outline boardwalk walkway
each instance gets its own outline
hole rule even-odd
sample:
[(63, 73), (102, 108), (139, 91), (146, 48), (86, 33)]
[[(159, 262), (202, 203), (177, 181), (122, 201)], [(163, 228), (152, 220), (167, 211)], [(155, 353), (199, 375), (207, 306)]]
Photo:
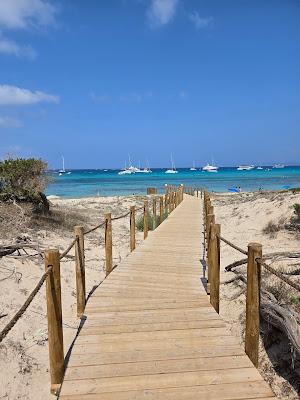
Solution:
[(238, 399), (274, 399), (273, 393), (245, 354), (237, 338), (231, 335), (223, 321), (211, 306), (201, 282), (202, 272), (200, 261), (202, 254), (202, 214), (200, 200), (194, 197), (186, 197), (165, 222), (141, 245), (122, 262), (93, 294), (86, 307), (86, 320), (73, 348), (61, 392), (61, 399), (66, 400), (134, 400), (147, 399), (151, 400)]

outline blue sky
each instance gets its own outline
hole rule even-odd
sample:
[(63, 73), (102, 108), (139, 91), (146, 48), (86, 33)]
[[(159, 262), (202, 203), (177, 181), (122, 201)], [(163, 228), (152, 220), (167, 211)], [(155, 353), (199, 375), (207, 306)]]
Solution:
[(258, 164), (279, 162), (300, 164), (300, 4), (297, 0), (235, 0), (195, 0), (61, 0), (0, 0), (0, 155), (37, 156), (46, 159), (52, 168), (59, 167), (61, 154), (65, 156), (67, 168), (82, 168), (122, 167), (129, 152), (135, 161), (149, 159), (151, 167), (168, 166), (172, 151), (177, 166), (191, 166), (193, 159), (200, 166), (213, 158), (220, 165), (235, 165), (241, 163), (254, 163)]

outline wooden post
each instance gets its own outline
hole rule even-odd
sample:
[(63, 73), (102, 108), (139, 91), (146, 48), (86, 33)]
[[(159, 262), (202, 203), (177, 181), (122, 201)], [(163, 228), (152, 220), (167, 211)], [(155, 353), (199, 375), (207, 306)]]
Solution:
[(144, 204), (144, 210), (143, 219), (144, 225), (143, 223), (144, 227), (144, 239), (146, 239), (148, 235), (148, 201), (145, 201)]
[(131, 252), (135, 250), (136, 245), (135, 232), (136, 225), (135, 220), (135, 206), (131, 206), (130, 209), (130, 250)]
[(152, 203), (153, 209), (153, 230), (157, 229), (156, 228), (157, 214), (156, 198), (154, 196), (153, 201), (153, 205)]
[(260, 274), (261, 276), (260, 265), (256, 262), (256, 258), (262, 258), (262, 245), (258, 243), (249, 243), (248, 248), (247, 278), (246, 310), (246, 320), (245, 343), (245, 351), (255, 367), (258, 367), (259, 347), (260, 319), (259, 320), (260, 308)]
[(218, 236), (220, 233), (220, 225), (216, 224), (212, 224), (210, 230), (210, 240), (209, 251), (210, 255), (209, 257), (210, 265), (209, 263), (210, 277), (210, 302), (215, 309), (218, 314), (219, 312), (219, 297), (220, 275), (220, 252), (219, 254), (220, 248), (220, 240)]
[(211, 236), (210, 232), (212, 224), (216, 223), (215, 222), (215, 218), (213, 214), (208, 214), (207, 219), (208, 223), (207, 228), (207, 258), (208, 262), (207, 269), (207, 294), (210, 294), (210, 283), (211, 279), (210, 275), (211, 267), (211, 261), (210, 256), (211, 258), (210, 247)]
[(112, 269), (112, 228), (111, 217), (111, 213), (107, 213), (106, 215), (105, 213), (105, 257), (106, 273), (106, 277), (111, 273)]
[(203, 191), (201, 186), (200, 191), (200, 196), (202, 200), (203, 197)]
[(81, 318), (85, 310), (86, 296), (85, 271), (85, 265), (84, 242), (84, 230), (83, 226), (75, 226), (74, 231), (77, 240), (75, 244), (75, 257), (76, 279), (76, 283), (77, 305), (77, 316)]
[(199, 197), (199, 189), (197, 185), (196, 192), (196, 196)]
[(160, 223), (162, 223), (164, 218), (164, 210), (163, 203), (164, 199), (163, 196), (160, 196)]
[(45, 270), (47, 271), (49, 267), (52, 267), (52, 271), (48, 276), (46, 280), (47, 315), (48, 323), (48, 332), (49, 354), (50, 366), (51, 394), (57, 394), (63, 379), (64, 371), (64, 355), (63, 340), (62, 317), (61, 294), (60, 265), (60, 255), (58, 250), (47, 250), (45, 253)]

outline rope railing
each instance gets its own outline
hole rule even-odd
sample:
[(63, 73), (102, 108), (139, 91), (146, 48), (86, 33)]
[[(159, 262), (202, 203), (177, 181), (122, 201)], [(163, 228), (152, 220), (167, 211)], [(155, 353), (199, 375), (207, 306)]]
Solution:
[(74, 246), (78, 240), (78, 237), (74, 237), (76, 238), (74, 239), (63, 253), (61, 253), (60, 258), (61, 259), (63, 259), (70, 251)]
[[(221, 241), (234, 249), (247, 256), (247, 258), (235, 262), (226, 267), (224, 271), (230, 271), (234, 267), (247, 264), (247, 278), (241, 276), (242, 281), (246, 284), (246, 317), (245, 340), (245, 352), (256, 367), (258, 367), (260, 324), (260, 311), (268, 319), (276, 318), (274, 323), (277, 327), (281, 322), (283, 331), (287, 330), (284, 320), (281, 321), (280, 315), (274, 317), (280, 308), (277, 303), (271, 303), (270, 298), (277, 300), (268, 293), (265, 289), (261, 289), (261, 266), (300, 293), (300, 285), (290, 279), (280, 272), (275, 269), (264, 261), (261, 244), (252, 242), (248, 244), (248, 251), (246, 251), (222, 236), (220, 232), (220, 225), (216, 224), (214, 210), (209, 194), (205, 189), (204, 194), (204, 231), (206, 268), (208, 268), (207, 287), (207, 292), (210, 296), (210, 302), (218, 313), (219, 312), (220, 290)], [(266, 303), (271, 309), (268, 314), (266, 310)], [(266, 294), (269, 298), (266, 301)], [(285, 311), (281, 311), (283, 316)]]
[(268, 271), (272, 274), (276, 276), (287, 284), (295, 289), (300, 292), (300, 285), (292, 281), (292, 280), (285, 276), (280, 272), (276, 270), (268, 264), (264, 262), (262, 258), (257, 257), (256, 260), (257, 263), (262, 266)]
[(248, 252), (244, 250), (238, 246), (221, 236), (219, 235), (218, 234), (219, 239), (223, 242), (236, 250), (245, 255), (248, 255)]
[[(62, 317), (60, 263), (63, 258), (67, 256), (73, 247), (75, 248), (76, 295), (77, 309), (77, 316), (82, 317), (84, 313), (87, 298), (86, 296), (85, 273), (85, 254), (84, 239), (86, 235), (104, 226), (105, 238), (104, 244), (105, 254), (105, 278), (113, 271), (112, 242), (112, 222), (129, 216), (130, 230), (130, 252), (134, 251), (136, 244), (136, 239), (135, 235), (136, 229), (136, 212), (143, 211), (143, 220), (144, 240), (148, 235), (148, 226), (149, 204), (147, 199), (141, 207), (130, 206), (130, 211), (112, 218), (110, 213), (105, 214), (104, 221), (89, 230), (84, 230), (83, 226), (75, 226), (74, 231), (75, 237), (66, 249), (60, 254), (57, 249), (47, 250), (44, 253), (45, 272), (42, 276), (34, 289), (18, 311), (0, 333), (0, 342), (4, 339), (24, 313), (46, 280), (47, 280), (46, 290), (47, 308), (48, 334), (51, 386), (51, 392), (56, 394), (58, 391), (63, 378), (64, 370), (63, 330)], [(152, 211), (154, 220), (153, 229), (163, 222), (168, 215), (183, 201), (183, 197), (184, 191), (183, 187), (167, 186), (165, 195), (157, 196), (153, 197)], [(195, 196), (195, 191), (188, 193)], [(158, 216), (158, 225), (156, 222)], [(159, 211), (157, 214), (157, 206)]]
[(0, 333), (0, 344), (6, 336), (15, 325), (25, 312), (44, 283), (46, 279), (51, 272), (53, 267), (49, 266), (47, 270), (42, 276), (36, 286), (30, 294), (24, 303), (21, 307), (13, 317), (2, 330)]

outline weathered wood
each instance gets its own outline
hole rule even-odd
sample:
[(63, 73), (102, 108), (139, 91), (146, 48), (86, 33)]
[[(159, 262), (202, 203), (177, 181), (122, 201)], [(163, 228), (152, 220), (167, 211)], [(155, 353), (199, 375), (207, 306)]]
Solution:
[(105, 256), (106, 276), (107, 276), (111, 273), (112, 269), (112, 230), (111, 213), (107, 213), (106, 215), (105, 213)]
[(146, 201), (144, 202), (143, 213), (143, 218), (144, 234), (144, 239), (146, 239), (148, 235), (148, 201)]
[(153, 210), (152, 209), (153, 217), (153, 230), (157, 229), (156, 228), (157, 216), (157, 209), (156, 198), (153, 198), (153, 202), (152, 206)]
[(219, 298), (220, 276), (220, 239), (217, 237), (220, 233), (220, 225), (212, 224), (210, 232), (210, 244), (209, 249), (210, 255), (209, 259), (210, 263), (209, 265), (210, 275), (210, 302), (218, 314), (219, 312)]
[(130, 250), (131, 252), (135, 250), (136, 244), (135, 232), (136, 228), (135, 215), (135, 206), (131, 206), (130, 209)]
[(60, 265), (60, 255), (58, 250), (47, 250), (45, 253), (45, 269), (46, 271), (51, 265), (52, 271), (47, 278), (46, 283), (47, 314), (48, 326), (48, 337), (49, 355), (50, 369), (51, 393), (56, 394), (62, 382), (64, 373), (64, 355), (63, 340), (62, 317), (61, 292)]
[(250, 243), (248, 247), (247, 281), (246, 308), (246, 320), (245, 343), (245, 352), (256, 367), (258, 367), (259, 345), (259, 332), (260, 326), (259, 321), (260, 299), (260, 265), (256, 262), (256, 258), (262, 258), (262, 245), (258, 243)]
[(162, 196), (160, 196), (160, 225), (163, 222), (164, 218), (164, 197)]
[(74, 230), (75, 236), (77, 240), (75, 244), (75, 256), (76, 278), (76, 285), (77, 307), (77, 316), (80, 317), (83, 315), (85, 307), (86, 297), (85, 269), (85, 261), (84, 238), (84, 230), (83, 226), (75, 226)]

